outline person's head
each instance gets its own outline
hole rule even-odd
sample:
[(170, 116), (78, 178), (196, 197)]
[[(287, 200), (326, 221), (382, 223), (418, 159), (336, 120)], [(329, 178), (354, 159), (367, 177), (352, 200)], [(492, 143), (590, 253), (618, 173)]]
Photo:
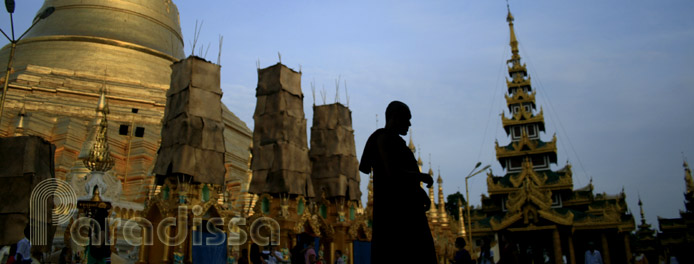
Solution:
[(28, 223), (25, 227), (24, 232), (24, 234), (26, 238), (30, 238), (30, 226)]
[(464, 238), (462, 237), (458, 237), (457, 239), (456, 237), (455, 244), (456, 248), (461, 249), (462, 249), (466, 246), (466, 242)]
[(342, 254), (341, 250), (336, 250), (336, 255), (338, 258), (342, 256)]
[(588, 243), (588, 248), (592, 253), (595, 249), (595, 247), (594, 242), (590, 241)]
[(412, 116), (409, 107), (405, 104), (399, 101), (393, 101), (387, 106), (386, 113), (386, 124), (385, 128), (388, 130), (392, 130), (400, 135), (406, 135), (411, 125), (410, 120)]

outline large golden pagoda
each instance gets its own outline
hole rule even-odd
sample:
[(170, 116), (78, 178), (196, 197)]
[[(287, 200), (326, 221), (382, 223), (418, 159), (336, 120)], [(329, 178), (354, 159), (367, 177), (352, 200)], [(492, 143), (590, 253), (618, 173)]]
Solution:
[[(127, 200), (143, 202), (148, 194), (152, 178), (150, 174), (159, 144), (162, 118), (171, 76), (170, 65), (184, 57), (178, 9), (171, 1), (132, 0), (124, 1), (69, 1), (46, 0), (41, 10), (50, 6), (55, 7), (55, 12), (43, 22), (37, 24), (17, 46), (0, 131), (0, 135), (9, 136), (14, 134), (21, 109), (25, 108), (27, 115), (22, 118), (21, 129), (25, 135), (38, 135), (56, 145), (56, 177), (70, 181), (84, 178), (88, 171), (78, 159), (81, 152), (87, 151), (85, 141), (90, 141), (88, 133), (89, 122), (94, 117), (93, 106), (98, 101), (102, 88), (106, 91), (110, 109), (109, 143), (115, 162), (114, 172), (123, 183), (123, 195)], [(224, 117), (227, 155), (227, 182), (236, 191), (247, 188), (250, 175), (249, 169), (251, 130), (237, 117), (225, 108)], [(8, 61), (9, 45), (0, 50), (0, 61)]]
[[(119, 218), (126, 219), (141, 215), (144, 202), (155, 193), (152, 170), (161, 141), (161, 131), (167, 92), (171, 82), (171, 64), (185, 58), (177, 6), (172, 1), (128, 0), (101, 1), (97, 0), (46, 0), (40, 11), (50, 6), (55, 7), (55, 13), (39, 23), (17, 44), (0, 130), (0, 136), (29, 135), (40, 136), (56, 146), (55, 157), (55, 177), (70, 182), (74, 186), (83, 186), (90, 180), (89, 171), (82, 161), (87, 158), (95, 136), (88, 131), (96, 125), (94, 106), (107, 99), (109, 111), (108, 142), (114, 165), (107, 173), (122, 184), (121, 204), (116, 204), (112, 211)], [(249, 206), (251, 196), (246, 193), (251, 174), (249, 169), (251, 137), (250, 128), (223, 105), (223, 113), (226, 175), (224, 181), (227, 188), (216, 198), (228, 209), (238, 212)], [(0, 50), (0, 61), (7, 62), (10, 49), (8, 44)], [(86, 195), (84, 188), (76, 188), (78, 197)]]
[(502, 124), (511, 141), (505, 146), (496, 145), (496, 157), (507, 174), (497, 177), (489, 171), (487, 180), (489, 196), (482, 196), (482, 208), (476, 209), (471, 217), (473, 244), (478, 248), (483, 240), (491, 241), (497, 252), (496, 258), (517, 258), (522, 263), (543, 263), (547, 258), (552, 263), (581, 263), (589, 241), (595, 243), (597, 249), (601, 251), (604, 263), (622, 263), (630, 258), (629, 234), (635, 228), (633, 216), (628, 213), (624, 192), (618, 195), (594, 194), (592, 183), (583, 188), (574, 190), (571, 168), (569, 164), (555, 171), (549, 165), (557, 163), (556, 135), (549, 141), (541, 140), (540, 133), (546, 131), (542, 110), (537, 109), (534, 92), (525, 64), (521, 63), (516, 35), (514, 29), (514, 18), (509, 10), (507, 17), (510, 33), (511, 58), (507, 61), (510, 80), (507, 80), (508, 93), (505, 97), (511, 117), (501, 116)]

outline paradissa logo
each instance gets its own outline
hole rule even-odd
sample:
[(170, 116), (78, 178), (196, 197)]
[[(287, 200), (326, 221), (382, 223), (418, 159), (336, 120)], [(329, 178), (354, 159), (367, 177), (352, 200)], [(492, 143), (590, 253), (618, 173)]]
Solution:
[[(114, 245), (112, 227), (122, 229), (125, 241), (131, 246), (153, 245), (156, 231), (156, 238), (166, 246), (178, 246), (184, 243), (190, 233), (188, 226), (188, 206), (178, 206), (177, 217), (167, 217), (160, 221), (156, 227), (147, 219), (140, 217), (134, 217), (124, 222), (118, 218), (109, 218), (108, 225), (105, 229), (105, 238), (102, 240), (101, 224), (93, 218), (81, 217), (70, 227), (70, 233), (73, 240), (77, 245), (86, 246), (89, 242), (89, 229), (92, 235), (91, 240), (93, 245), (101, 245), (103, 240), (106, 245)], [(225, 226), (230, 230), (227, 245), (232, 246), (245, 244), (248, 240), (248, 234), (241, 226), (246, 226), (246, 219), (241, 217), (234, 217), (226, 224), (224, 218), (217, 217), (208, 219), (206, 225), (202, 227), (203, 220), (199, 216), (203, 208), (197, 205), (193, 207), (193, 224), (199, 231), (203, 228), (213, 236), (203, 239), (203, 232), (192, 232), (192, 245), (207, 245), (216, 246), (225, 244), (226, 233), (217, 226)], [(279, 245), (280, 237), (280, 224), (275, 220), (268, 217), (261, 217), (253, 221), (250, 227), (250, 237), (253, 242), (261, 246), (271, 245)], [(260, 235), (263, 228), (267, 228), (270, 233), (266, 236)], [(176, 235), (170, 236), (172, 228), (176, 230)]]
[[(125, 241), (132, 246), (153, 245), (156, 231), (156, 238), (166, 246), (178, 246), (185, 242), (188, 235), (192, 233), (192, 239), (193, 245), (223, 245), (226, 239), (228, 245), (241, 245), (247, 242), (249, 236), (242, 227), (246, 225), (246, 219), (241, 217), (233, 217), (226, 224), (224, 218), (217, 217), (208, 219), (203, 228), (203, 208), (197, 205), (192, 207), (193, 219), (192, 225), (198, 230), (204, 230), (213, 236), (206, 237), (203, 244), (203, 232), (190, 232), (188, 228), (188, 206), (178, 206), (177, 217), (166, 217), (159, 222), (156, 227), (146, 218), (136, 217), (126, 220), (109, 217), (105, 222), (107, 226), (102, 229), (100, 224), (97, 220), (87, 217), (79, 217), (70, 228), (70, 233), (73, 241), (77, 244), (83, 246), (89, 244), (91, 234), (92, 245), (113, 245), (115, 240), (111, 230), (122, 230)], [(31, 240), (33, 245), (47, 245), (47, 231), (46, 227), (47, 219), (46, 209), (49, 202), (53, 202), (55, 206), (51, 213), (53, 226), (67, 224), (76, 210), (77, 200), (76, 193), (68, 183), (59, 179), (51, 178), (40, 182), (32, 191), (30, 201)], [(271, 245), (279, 245), (280, 239), (280, 224), (275, 220), (268, 217), (260, 217), (253, 221), (249, 229), (251, 241), (261, 246)], [(224, 226), (230, 231), (227, 239), (225, 232), (217, 227)], [(176, 229), (175, 236), (170, 235), (172, 229)]]

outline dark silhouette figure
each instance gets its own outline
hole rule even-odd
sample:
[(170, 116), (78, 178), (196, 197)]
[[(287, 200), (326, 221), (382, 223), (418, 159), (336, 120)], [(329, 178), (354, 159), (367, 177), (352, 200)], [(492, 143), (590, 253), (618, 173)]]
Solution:
[(465, 249), (466, 243), (465, 239), (461, 237), (457, 237), (455, 241), (455, 245), (458, 250), (457, 250), (451, 263), (458, 264), (473, 264), (474, 262), (472, 261), (470, 253)]
[(420, 182), (426, 183), (428, 188), (433, 182), (432, 176), (420, 172), (414, 155), (399, 135), (406, 135), (410, 126), (411, 113), (407, 105), (398, 101), (392, 101), (386, 109), (386, 123), (385, 128), (376, 130), (369, 138), (364, 149), (359, 168), (361, 172), (369, 174), (373, 169), (373, 213), (371, 251), (371, 263), (393, 263), (394, 250), (407, 254), (407, 263), (437, 263), (436, 255), (433, 241), (425, 213), (429, 208), (431, 203), (426, 193), (420, 186)]

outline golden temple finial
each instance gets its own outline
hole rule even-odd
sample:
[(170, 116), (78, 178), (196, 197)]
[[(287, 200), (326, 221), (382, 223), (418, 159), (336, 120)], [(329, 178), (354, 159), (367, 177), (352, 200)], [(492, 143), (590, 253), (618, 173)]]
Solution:
[(409, 143), (408, 145), (409, 149), (414, 153), (412, 154), (416, 153), (416, 149), (414, 144), (413, 141), (412, 135), (412, 131), (410, 128), (409, 137)]
[(421, 158), (421, 146), (418, 146), (417, 149), (419, 149), (418, 156), (417, 163), (420, 169), (420, 173), (422, 170), (422, 168), (423, 162)]
[(18, 119), (16, 123), (15, 129), (14, 136), (23, 136), (24, 134), (25, 120), (26, 112), (24, 104), (18, 114)]
[(440, 171), (440, 168), (438, 168), (438, 175), (437, 182), (439, 185), (439, 189), (442, 189), (442, 184), (443, 182)]
[(463, 237), (465, 237), (466, 232), (465, 227), (463, 215), (462, 210), (463, 212), (463, 203), (461, 198), (459, 196), (458, 203), (458, 213), (459, 225), (459, 229), (458, 236)]
[(507, 22), (509, 23), (510, 33), (510, 44), (512, 52), (512, 57), (510, 61), (509, 59), (509, 62), (520, 63), (519, 59), (520, 59), (518, 46), (518, 42), (515, 33), (513, 21), (514, 21), (514, 18), (510, 10), (510, 8), (507, 1), (507, 8), (508, 12), (507, 17)]
[(443, 182), (440, 171), (440, 167), (438, 170), (438, 177), (437, 181), (439, 189), (438, 198), (439, 201), (438, 206), (438, 210), (440, 214), (440, 221), (442, 225), (442, 226), (446, 227), (448, 224), (448, 219), (447, 214), (445, 208), (445, 203), (443, 191)]
[(428, 174), (433, 177), (434, 174), (433, 173), (431, 162), (431, 153), (429, 153), (429, 161), (428, 163), (429, 167)]
[(369, 182), (367, 188), (368, 192), (367, 201), (367, 205), (372, 205), (373, 201), (373, 172), (370, 172), (369, 177)]
[(98, 186), (94, 186), (93, 193), (93, 197), (92, 195), (91, 201), (93, 201), (97, 202), (102, 201), (101, 197), (100, 196), (100, 192), (98, 188)]
[(642, 204), (643, 205), (639, 194), (638, 201), (638, 203), (640, 210), (641, 221), (642, 225), (646, 225), (646, 223), (645, 216)]
[(691, 171), (686, 160), (684, 160), (683, 165), (683, 166), (685, 170), (685, 177), (686, 189), (686, 193), (690, 193), (694, 192), (694, 181), (692, 177)]
[(97, 108), (97, 118), (102, 119), (96, 127), (95, 136), (95, 140), (89, 151), (88, 156), (83, 161), (84, 165), (91, 171), (96, 171), (105, 172), (111, 169), (114, 165), (114, 161), (110, 154), (108, 142), (108, 127), (107, 116), (109, 111), (104, 90), (102, 88), (101, 94)]

